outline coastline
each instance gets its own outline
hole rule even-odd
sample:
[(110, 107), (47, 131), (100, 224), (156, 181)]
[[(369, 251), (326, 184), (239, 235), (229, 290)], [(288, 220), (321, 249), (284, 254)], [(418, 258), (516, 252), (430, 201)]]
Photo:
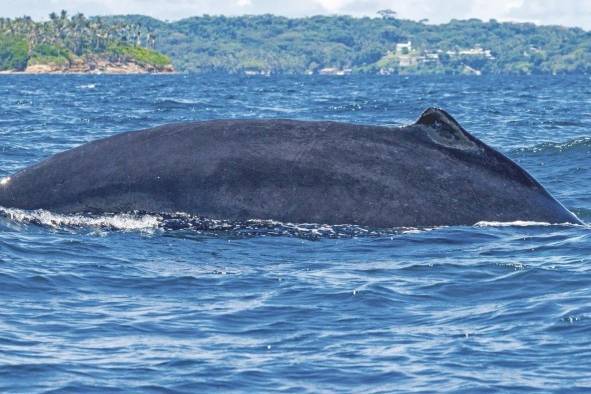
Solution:
[(143, 66), (136, 63), (122, 63), (118, 64), (110, 63), (99, 64), (67, 67), (45, 64), (39, 64), (27, 66), (24, 70), (4, 70), (0, 71), (0, 75), (27, 75), (50, 74), (139, 74), (171, 74), (176, 72), (173, 66), (169, 65), (161, 67), (147, 66)]

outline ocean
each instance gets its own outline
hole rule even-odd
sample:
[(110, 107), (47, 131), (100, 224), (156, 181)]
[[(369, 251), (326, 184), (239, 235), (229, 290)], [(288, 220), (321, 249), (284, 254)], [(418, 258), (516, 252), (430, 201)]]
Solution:
[[(520, 222), (437, 228), (380, 230), (350, 226), (324, 226), (253, 222), (239, 226), (217, 226), (194, 220), (131, 213), (93, 217), (72, 216), (0, 208), (0, 393), (56, 393), (343, 392), (588, 392), (591, 388), (591, 232), (589, 227)], [(395, 125), (411, 124), (427, 106), (440, 106), (452, 114), (468, 131), (518, 162), (582, 220), (591, 223), (591, 78), (587, 76), (237, 76), (177, 74), (136, 76), (78, 75), (0, 75), (0, 178), (63, 150), (116, 133), (179, 121), (233, 118), (292, 118)]]

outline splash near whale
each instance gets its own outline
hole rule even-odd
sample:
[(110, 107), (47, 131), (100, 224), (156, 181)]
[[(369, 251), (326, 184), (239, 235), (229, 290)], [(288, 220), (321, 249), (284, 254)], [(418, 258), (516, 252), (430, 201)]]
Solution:
[(470, 134), (442, 109), (428, 108), (413, 125), (401, 127), (372, 126), (322, 121), (266, 120), (220, 120), (166, 125), (145, 130), (128, 132), (88, 143), (53, 156), (0, 181), (0, 206), (28, 210), (42, 209), (60, 213), (119, 213), (126, 212), (171, 213), (181, 212), (206, 218), (241, 221), (255, 219), (297, 223), (346, 224), (381, 228), (453, 225), (471, 225), (481, 222), (504, 222), (525, 221), (551, 223), (581, 223), (578, 218), (559, 203), (531, 176), (514, 162)]

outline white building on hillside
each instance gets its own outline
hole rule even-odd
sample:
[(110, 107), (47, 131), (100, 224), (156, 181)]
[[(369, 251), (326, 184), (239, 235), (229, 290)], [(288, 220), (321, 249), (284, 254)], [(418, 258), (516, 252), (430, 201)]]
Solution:
[(412, 45), (411, 41), (409, 41), (405, 43), (397, 43), (396, 46), (396, 53), (401, 53), (405, 50), (407, 50), (409, 52), (413, 51), (412, 50)]

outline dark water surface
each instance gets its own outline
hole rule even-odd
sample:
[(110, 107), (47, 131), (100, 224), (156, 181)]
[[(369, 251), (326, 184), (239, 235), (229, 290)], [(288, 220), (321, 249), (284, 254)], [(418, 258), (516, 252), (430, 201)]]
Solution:
[[(591, 390), (591, 232), (588, 227), (520, 223), (381, 232), (366, 229), (293, 226), (257, 222), (227, 230), (196, 224), (191, 228), (157, 216), (127, 215), (88, 218), (0, 209), (0, 392), (124, 392), (185, 393), (227, 391), (349, 392), (442, 391), (558, 392)], [(45, 157), (99, 137), (169, 122), (223, 118), (297, 118), (399, 125), (412, 122), (427, 106), (442, 106), (470, 131), (520, 163), (584, 221), (591, 222), (591, 81), (588, 76), (552, 77), (322, 77), (118, 76), (16, 76), (0, 75), (0, 178)]]

